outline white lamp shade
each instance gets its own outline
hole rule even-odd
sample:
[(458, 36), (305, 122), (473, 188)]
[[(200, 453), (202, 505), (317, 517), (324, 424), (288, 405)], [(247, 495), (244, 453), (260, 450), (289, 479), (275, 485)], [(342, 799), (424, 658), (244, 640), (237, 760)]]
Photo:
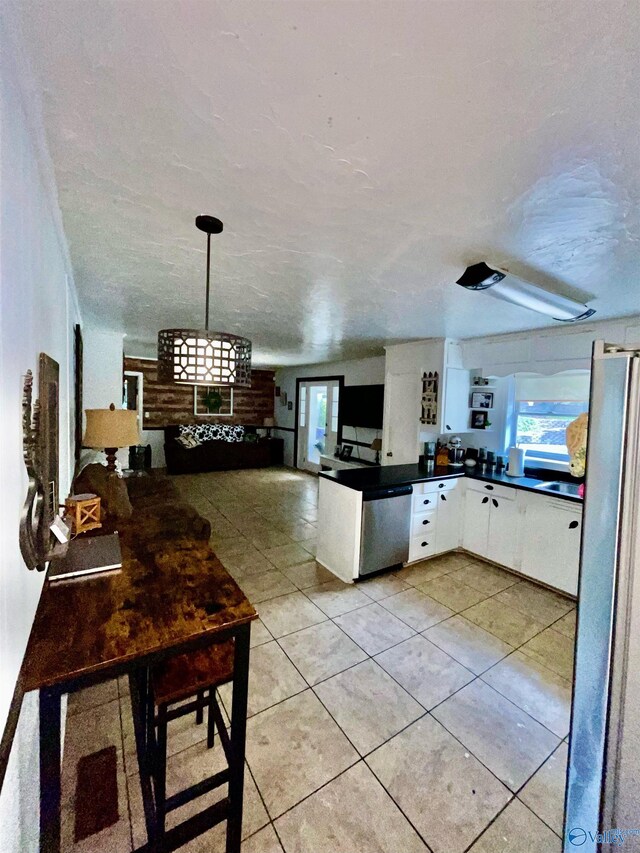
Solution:
[(140, 438), (137, 421), (137, 414), (135, 410), (117, 409), (86, 409), (86, 428), (82, 446), (98, 449), (126, 447), (140, 444)]
[(274, 418), (270, 417), (265, 417), (263, 420), (263, 426), (267, 428), (271, 428), (275, 426), (275, 422)]

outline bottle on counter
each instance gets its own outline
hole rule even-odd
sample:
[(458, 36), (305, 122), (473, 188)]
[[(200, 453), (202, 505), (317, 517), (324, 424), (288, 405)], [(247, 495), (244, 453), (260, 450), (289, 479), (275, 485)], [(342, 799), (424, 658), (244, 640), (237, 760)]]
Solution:
[(444, 466), (446, 467), (449, 463), (449, 451), (447, 445), (442, 443), (438, 442), (436, 453), (436, 466)]

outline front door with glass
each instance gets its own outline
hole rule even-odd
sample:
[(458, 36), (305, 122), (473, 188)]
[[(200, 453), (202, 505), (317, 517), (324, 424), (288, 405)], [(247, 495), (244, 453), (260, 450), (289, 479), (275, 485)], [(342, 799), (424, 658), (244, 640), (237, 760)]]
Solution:
[(298, 406), (297, 467), (316, 472), (321, 471), (320, 456), (325, 454), (333, 455), (338, 438), (339, 380), (328, 380), (326, 381), (302, 381), (299, 386)]

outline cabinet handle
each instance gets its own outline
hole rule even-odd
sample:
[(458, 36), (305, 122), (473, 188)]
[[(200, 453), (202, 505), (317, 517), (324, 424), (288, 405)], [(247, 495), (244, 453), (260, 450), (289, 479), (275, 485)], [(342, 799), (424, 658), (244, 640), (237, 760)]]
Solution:
[(486, 485), (483, 487), (487, 490), (493, 490), (494, 488), (494, 486), (490, 485)]
[(391, 452), (387, 452), (387, 457), (392, 457), (393, 455), (393, 453)]
[(421, 543), (421, 547), (425, 547), (428, 546), (428, 542), (424, 541), (422, 542)]
[(492, 500), (493, 506), (497, 508), (499, 505), (496, 499), (494, 498), (492, 498)]
[(446, 495), (442, 494), (440, 496), (441, 500), (446, 502), (447, 498), (446, 499)]
[(423, 525), (427, 525), (431, 522), (427, 519), (424, 519), (422, 522)]
[(439, 482), (438, 487), (441, 489), (445, 487), (445, 484), (444, 483), (440, 483)]
[(482, 500), (482, 504), (486, 504), (488, 501), (489, 500), (488, 496), (485, 496)]
[(576, 520), (574, 520), (569, 523), (569, 529), (575, 529), (579, 526), (579, 522)]
[(431, 500), (429, 499), (425, 499), (423, 502), (424, 505), (427, 505), (431, 503)]
[(451, 427), (447, 424), (445, 424), (446, 430), (451, 431)]

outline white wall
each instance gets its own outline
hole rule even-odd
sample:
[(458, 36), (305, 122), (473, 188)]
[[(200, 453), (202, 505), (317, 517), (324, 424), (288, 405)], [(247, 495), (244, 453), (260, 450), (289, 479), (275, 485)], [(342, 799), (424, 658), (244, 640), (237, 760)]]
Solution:
[[(295, 426), (296, 379), (301, 378), (310, 378), (326, 376), (344, 376), (345, 386), (358, 385), (384, 384), (385, 362), (384, 356), (340, 362), (282, 368), (275, 371), (275, 385), (280, 387), (282, 393), (286, 393), (293, 406), (291, 410), (281, 404), (282, 396), (275, 400), (275, 419), (277, 426), (285, 427), (292, 431)], [(275, 429), (274, 435), (283, 438), (285, 442), (284, 460), (286, 465), (294, 465), (293, 452), (294, 432)], [(381, 431), (362, 428), (357, 428), (357, 440), (371, 444), (372, 439), (381, 435)], [(367, 448), (354, 448), (354, 457), (374, 461), (375, 453)], [(356, 431), (350, 427), (345, 427), (343, 431), (343, 441), (348, 444), (350, 439), (356, 439)]]
[[(43, 582), (43, 574), (26, 570), (18, 546), (19, 517), (28, 484), (22, 457), (21, 406), (23, 375), (29, 367), (37, 377), (38, 354), (45, 351), (60, 364), (60, 496), (67, 494), (73, 469), (73, 326), (80, 320), (72, 274), (37, 103), (34, 98), (28, 66), (24, 60), (11, 7), (3, 3), (0, 25), (1, 99), (0, 178), (2, 189), (0, 242), (0, 498), (0, 729), (4, 726)], [(38, 847), (38, 792), (37, 697), (30, 695), (25, 698), (0, 799), (0, 851), (25, 853)]]

